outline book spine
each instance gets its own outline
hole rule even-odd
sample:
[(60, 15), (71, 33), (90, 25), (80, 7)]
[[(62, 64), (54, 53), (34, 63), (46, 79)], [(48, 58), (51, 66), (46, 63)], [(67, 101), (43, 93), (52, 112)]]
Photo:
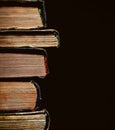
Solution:
[(57, 30), (53, 30), (55, 31), (53, 32), (58, 41), (58, 43), (57, 47), (60, 47), (60, 36), (58, 31)]
[(43, 28), (46, 28), (47, 26), (47, 20), (45, 7), (45, 3), (46, 2), (42, 1), (41, 8), (39, 10), (40, 15), (42, 20), (42, 22), (44, 26)]
[(51, 119), (50, 118), (49, 112), (47, 110), (45, 111), (46, 117), (46, 122), (45, 129), (43, 130), (49, 130), (50, 126)]
[(30, 81), (35, 85), (37, 91), (37, 95), (39, 95), (37, 98), (36, 103), (35, 110), (40, 110), (44, 109), (43, 106), (44, 106), (41, 93), (41, 89), (38, 83), (36, 82), (35, 81), (35, 80)]

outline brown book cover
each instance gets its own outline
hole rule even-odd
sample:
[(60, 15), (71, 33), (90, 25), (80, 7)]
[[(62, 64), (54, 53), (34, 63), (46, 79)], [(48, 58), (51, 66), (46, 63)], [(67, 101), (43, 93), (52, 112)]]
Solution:
[(41, 28), (46, 27), (46, 17), (44, 1), (39, 1), (35, 0), (34, 2), (34, 0), (30, 1), (26, 0), (25, 1), (19, 0), (13, 0), (15, 1), (11, 0), (10, 1), (6, 0), (1, 0), (0, 3), (0, 29), (13, 29), (11, 28), (18, 29), (24, 29)]
[(22, 47), (26, 46), (37, 47), (57, 47), (59, 46), (60, 38), (59, 40), (59, 35), (57, 31), (53, 29), (44, 29), (40, 30), (36, 29), (38, 30), (1, 30), (0, 33), (0, 47)]
[(10, 130), (8, 129), (13, 130), (48, 130), (50, 125), (50, 120), (48, 112), (46, 110), (43, 110), (39, 111), (26, 112), (10, 113), (0, 113), (0, 129), (3, 130)]
[(44, 49), (34, 48), (29, 47), (27, 48), (0, 48), (0, 78), (4, 78), (21, 77), (45, 77), (48, 73), (47, 60), (46, 53)]

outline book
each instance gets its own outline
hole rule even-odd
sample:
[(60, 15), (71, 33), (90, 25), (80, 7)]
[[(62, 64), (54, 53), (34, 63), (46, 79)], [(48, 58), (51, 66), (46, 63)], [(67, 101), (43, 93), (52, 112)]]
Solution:
[(0, 113), (0, 129), (2, 130), (6, 129), (4, 130), (47, 130), (49, 129), (50, 121), (49, 115), (47, 111), (46, 110), (43, 110), (39, 111), (26, 112), (10, 113)]
[(10, 0), (11, 1), (5, 0), (1, 0), (0, 3), (0, 29), (12, 29), (10, 28), (19, 29), (28, 29), (37, 28), (41, 28), (46, 26), (46, 16), (44, 2), (42, 1), (32, 0), (32, 1), (27, 0), (23, 1), (17, 0), (12, 1)]
[(40, 103), (42, 99), (41, 98), (41, 93), (39, 85), (34, 81), (27, 82), (17, 81), (7, 82), (9, 81), (5, 82), (1, 81), (0, 84), (0, 112), (3, 111), (31, 111), (39, 108), (40, 110)]
[(37, 77), (35, 76), (41, 77), (45, 77), (48, 73), (47, 60), (46, 53), (43, 49), (33, 48), (0, 48), (0, 78), (4, 78), (17, 77)]
[(38, 47), (58, 47), (59, 45), (59, 35), (57, 31), (53, 29), (43, 29), (41, 30), (4, 30), (0, 31), (0, 46), (3, 47), (21, 47), (25, 46)]

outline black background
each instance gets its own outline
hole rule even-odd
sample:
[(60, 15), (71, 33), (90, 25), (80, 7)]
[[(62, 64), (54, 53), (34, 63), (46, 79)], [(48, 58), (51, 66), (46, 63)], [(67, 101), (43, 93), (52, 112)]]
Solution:
[(113, 4), (99, 2), (99, 3), (84, 1), (80, 2), (63, 0), (64, 1), (54, 0), (45, 1), (47, 17), (47, 22), (48, 28), (52, 28), (58, 30), (60, 35), (61, 41), (59, 48), (51, 48), (47, 49), (48, 57), (48, 62), (50, 73), (44, 80), (42, 87), (44, 100), (45, 100), (47, 110), (49, 111), (51, 119), (51, 125), (50, 130), (74, 130), (87, 128), (92, 130), (97, 129), (103, 130), (107, 129), (112, 130), (112, 122), (114, 125), (114, 117), (112, 118), (112, 102), (114, 104), (114, 98), (112, 98), (112, 93), (111, 84), (108, 79), (111, 74), (107, 73), (110, 68), (108, 64), (112, 63), (108, 60), (111, 58), (111, 54), (112, 50), (109, 49), (109, 45), (112, 43), (112, 39), (114, 35), (115, 13)]

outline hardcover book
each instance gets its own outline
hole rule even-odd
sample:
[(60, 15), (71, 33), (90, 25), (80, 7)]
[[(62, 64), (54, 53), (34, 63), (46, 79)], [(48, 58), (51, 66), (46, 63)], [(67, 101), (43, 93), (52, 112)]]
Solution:
[(0, 130), (48, 130), (49, 128), (50, 121), (48, 112), (45, 110), (41, 110), (43, 111), (38, 111), (26, 112), (10, 113), (0, 113)]
[(0, 46), (3, 47), (22, 47), (26, 46), (37, 47), (58, 47), (59, 45), (59, 35), (57, 31), (53, 29), (44, 29), (40, 30), (38, 29), (36, 30), (1, 30), (0, 33)]
[(21, 82), (17, 81), (9, 81), (11, 82), (6, 81), (6, 82), (1, 81), (0, 84), (0, 112), (7, 111), (30, 111), (38, 109), (40, 109), (40, 104), (42, 99), (41, 96), (40, 86), (33, 80), (32, 80), (28, 82), (19, 81)]
[(46, 76), (48, 72), (47, 61), (46, 53), (43, 49), (31, 48), (0, 48), (0, 78), (4, 78), (19, 77), (36, 77), (36, 76), (40, 77), (44, 77)]
[(0, 29), (13, 29), (11, 28), (18, 29), (27, 29), (38, 28), (42, 28), (46, 26), (46, 15), (45, 10), (44, 1), (31, 0), (24, 0), (26, 1), (18, 0), (9, 0), (11, 1), (5, 0), (0, 0)]

